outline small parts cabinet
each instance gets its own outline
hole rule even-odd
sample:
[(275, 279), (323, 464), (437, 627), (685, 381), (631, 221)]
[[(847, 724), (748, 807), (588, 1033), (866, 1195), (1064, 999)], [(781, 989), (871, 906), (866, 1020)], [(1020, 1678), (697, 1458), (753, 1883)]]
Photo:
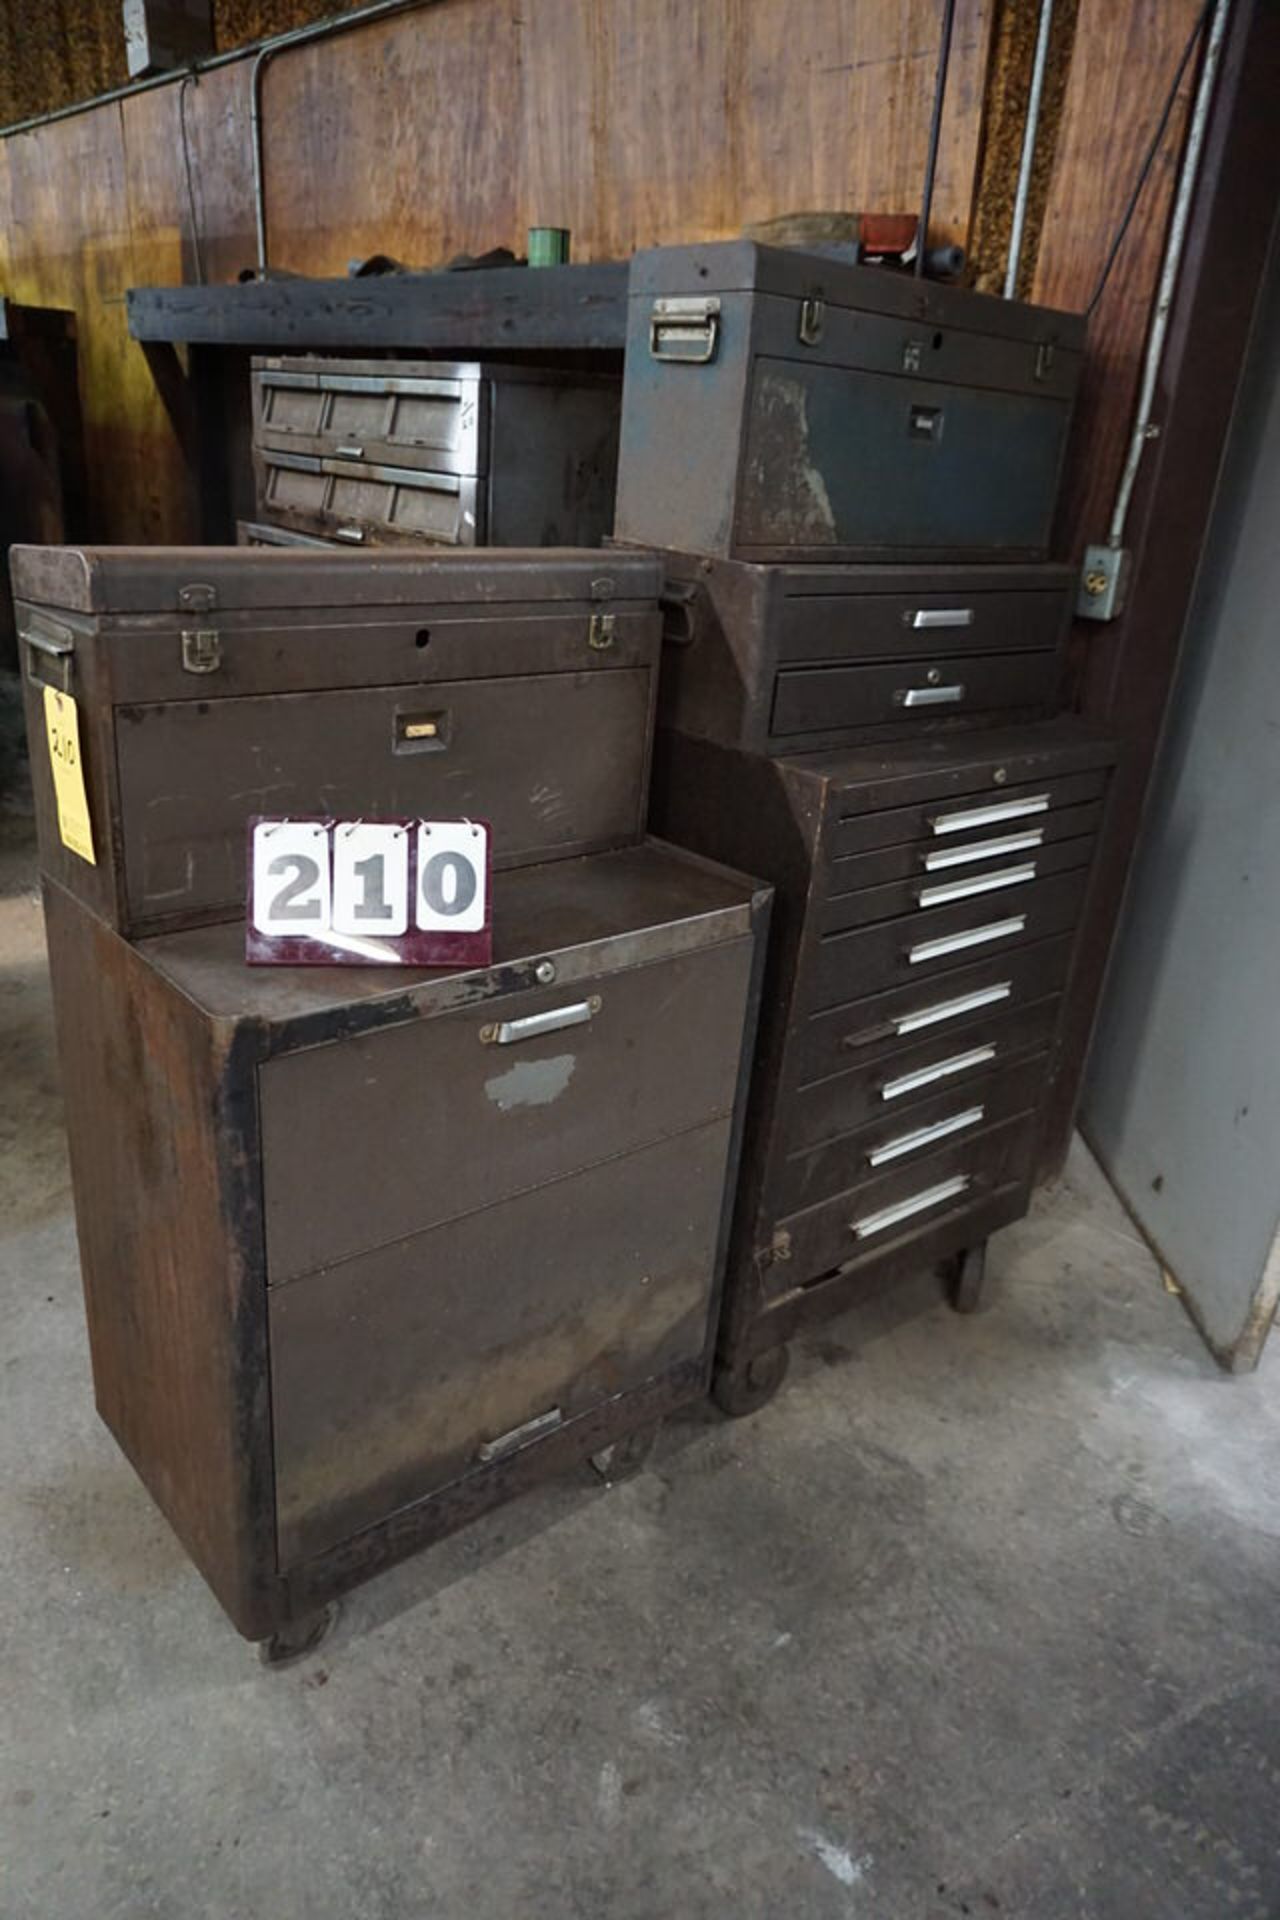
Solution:
[(1040, 1113), (1053, 1080), (1062, 993), (1071, 967), (1114, 757), (1112, 743), (1066, 718), (1034, 728), (903, 742), (894, 747), (769, 760), (677, 733), (659, 734), (653, 807), (660, 830), (705, 853), (771, 876), (776, 904), (718, 1354), (717, 1398), (731, 1412), (757, 1406), (782, 1379), (785, 1341), (798, 1326), (841, 1309), (876, 1282), (949, 1258), (957, 1266), (958, 1305), (974, 1305), (986, 1236), (1025, 1213), (1036, 1172)]
[(643, 1457), (645, 1437), (669, 1410), (706, 1392), (719, 1296), (718, 1281), (769, 894), (697, 857), (653, 843), (511, 871), (495, 896), (495, 961), (487, 970), (439, 974), (245, 969), (242, 925), (231, 921), (127, 943), (54, 880), (44, 888), (96, 1398), (99, 1410), (240, 1632), (305, 1645), (313, 1616), (342, 1590), (567, 1464), (604, 1454), (610, 1472)]

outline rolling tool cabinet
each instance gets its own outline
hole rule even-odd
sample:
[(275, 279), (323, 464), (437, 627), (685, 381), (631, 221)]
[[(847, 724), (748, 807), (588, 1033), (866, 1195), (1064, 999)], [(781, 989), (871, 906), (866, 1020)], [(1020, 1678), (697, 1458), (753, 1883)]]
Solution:
[(775, 754), (896, 738), (928, 730), (1048, 716), (1058, 704), (1076, 574), (1068, 566), (770, 566), (673, 553), (664, 555), (664, 640), (658, 724), (756, 753)]
[(620, 411), (620, 384), (615, 374), (480, 363), (271, 356), (251, 362), (254, 467), (259, 521), (340, 544), (428, 543), (451, 547), (598, 546), (612, 527)]
[(790, 563), (1043, 559), (1047, 554), (1085, 339), (1084, 316), (1042, 309), (798, 251), (733, 241), (641, 251), (632, 261), (615, 532), (625, 542), (723, 557)]
[(305, 1644), (318, 1612), (340, 1591), (552, 1472), (592, 1457), (611, 1478), (639, 1464), (660, 1418), (706, 1390), (768, 891), (694, 856), (652, 843), (506, 872), (495, 892), (494, 964), (471, 971), (247, 970), (238, 920), (126, 942), (57, 880), (45, 878), (45, 901), (96, 1399), (100, 1412), (239, 1631), (283, 1651)]
[(565, 552), (303, 554), (237, 549), (16, 549), (13, 558), (31, 739), (42, 737), (44, 685), (73, 693), (79, 705), (83, 770), (99, 845), (91, 866), (60, 843), (48, 757), (33, 754), (34, 795), (45, 871), (128, 937), (237, 914), (245, 901), (245, 822), (251, 814), (476, 815), (490, 821), (497, 870), (633, 842), (644, 830), (660, 635), (658, 564), (648, 555)]
[(976, 1304), (986, 1236), (1025, 1212), (1037, 1167), (1038, 1117), (1053, 1082), (1059, 1013), (1086, 896), (1114, 755), (1111, 743), (1071, 719), (1031, 727), (917, 739), (892, 746), (772, 759), (675, 732), (659, 733), (652, 812), (657, 830), (706, 854), (766, 875), (776, 884), (774, 923), (718, 1351), (716, 1397), (727, 1412), (749, 1412), (773, 1392), (785, 1372), (787, 1339), (799, 1325), (842, 1309), (874, 1283), (947, 1258), (956, 1265), (959, 1306)]

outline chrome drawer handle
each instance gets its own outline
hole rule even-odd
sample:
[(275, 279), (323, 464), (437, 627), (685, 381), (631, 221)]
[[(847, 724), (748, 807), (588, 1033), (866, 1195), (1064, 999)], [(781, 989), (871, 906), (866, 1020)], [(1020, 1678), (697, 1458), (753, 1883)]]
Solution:
[(963, 701), (966, 687), (961, 683), (947, 685), (913, 688), (895, 693), (894, 697), (895, 703), (911, 708), (947, 704), (957, 704)]
[(934, 959), (971, 947), (1014, 936), (1026, 929), (1027, 915), (1020, 914), (953, 935), (944, 936), (921, 943), (907, 950), (906, 958), (910, 965)]
[(929, 871), (1017, 852), (1038, 847), (1043, 843), (1044, 827), (1037, 827), (1024, 832), (967, 844), (962, 846), (933, 849), (923, 855), (923, 866)]
[(336, 449), (337, 456), (358, 460), (364, 457), (364, 449), (362, 445), (348, 444), (339, 444)]
[(655, 300), (650, 318), (649, 343), (651, 356), (657, 360), (691, 364), (704, 364), (714, 360), (717, 351), (720, 327), (720, 297), (673, 296)]
[(990, 1061), (997, 1056), (997, 1044), (990, 1043), (955, 1056), (935, 1065), (913, 1071), (885, 1084), (881, 1091), (881, 1099), (887, 1101)]
[(353, 544), (362, 544), (366, 538), (365, 530), (358, 527), (346, 526), (339, 526), (334, 529), (335, 538)]
[(941, 1139), (979, 1124), (984, 1116), (986, 1107), (979, 1105), (933, 1124), (899, 1136), (867, 1153), (868, 1165), (875, 1167), (916, 1151)]
[(959, 812), (935, 816), (928, 821), (932, 832), (937, 835), (955, 832), (1048, 811), (1051, 797), (1046, 793), (972, 808)]
[(506, 1045), (589, 1022), (600, 1010), (602, 1003), (600, 996), (592, 996), (586, 1000), (513, 1020), (482, 1026), (478, 1035), (483, 1044)]
[(894, 1205), (852, 1222), (850, 1230), (860, 1239), (882, 1232), (917, 1214), (935, 1207), (965, 1192), (972, 1182), (968, 1174), (960, 1174)]
[(557, 1429), (562, 1423), (563, 1417), (559, 1407), (554, 1407), (494, 1439), (481, 1443), (476, 1452), (476, 1459), (482, 1465), (503, 1457)]
[(896, 1033), (901, 1036), (1011, 998), (1012, 982), (1002, 982), (992, 986), (892, 1018), (892, 1024)]
[(974, 623), (974, 610), (970, 608), (951, 608), (947, 609), (917, 609), (910, 620), (911, 627), (916, 630), (933, 629), (967, 628)]
[(930, 907), (956, 901), (983, 893), (1029, 882), (1035, 878), (1037, 871), (1036, 862), (1030, 862), (990, 873), (916, 888), (916, 897), (920, 907)]

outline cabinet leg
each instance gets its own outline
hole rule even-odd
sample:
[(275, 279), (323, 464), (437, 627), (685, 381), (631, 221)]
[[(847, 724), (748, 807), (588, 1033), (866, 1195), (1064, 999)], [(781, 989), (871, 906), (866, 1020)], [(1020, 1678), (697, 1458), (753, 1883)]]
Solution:
[(303, 1615), (282, 1625), (267, 1639), (258, 1644), (259, 1658), (264, 1666), (278, 1667), (290, 1664), (315, 1650), (328, 1635), (338, 1616), (339, 1608), (336, 1600), (315, 1611)]
[(984, 1290), (987, 1244), (986, 1240), (963, 1250), (950, 1262), (951, 1299), (954, 1310), (961, 1313), (973, 1313), (981, 1304)]
[(643, 1469), (651, 1455), (661, 1423), (654, 1423), (624, 1435), (589, 1457), (590, 1465), (607, 1484), (614, 1485), (631, 1478)]
[(728, 1417), (743, 1417), (759, 1410), (773, 1397), (783, 1383), (789, 1367), (789, 1350), (785, 1344), (766, 1350), (735, 1366), (716, 1369), (711, 1391), (714, 1402)]

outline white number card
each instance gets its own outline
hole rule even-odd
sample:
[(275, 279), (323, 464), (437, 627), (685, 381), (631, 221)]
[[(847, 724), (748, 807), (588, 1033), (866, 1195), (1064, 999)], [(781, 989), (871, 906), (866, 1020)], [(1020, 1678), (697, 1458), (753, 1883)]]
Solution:
[(490, 828), (478, 821), (268, 819), (259, 817), (249, 821), (249, 896), (246, 923), (246, 957), (252, 964), (462, 966), (490, 963)]

